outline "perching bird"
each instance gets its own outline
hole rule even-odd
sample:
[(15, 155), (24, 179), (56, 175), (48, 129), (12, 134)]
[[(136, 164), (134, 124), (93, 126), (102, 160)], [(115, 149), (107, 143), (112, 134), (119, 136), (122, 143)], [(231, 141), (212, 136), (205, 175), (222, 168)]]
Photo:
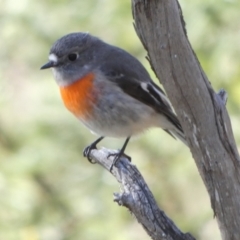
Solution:
[(185, 137), (181, 125), (172, 109), (168, 99), (160, 87), (155, 84), (151, 79), (148, 73), (140, 62), (134, 57), (124, 50), (106, 43), (98, 38), (86, 33), (78, 32), (80, 33), (72, 33), (62, 37), (53, 44), (49, 54), (49, 61), (40, 68), (43, 69), (52, 68), (54, 76), (59, 87), (63, 101), (68, 110), (72, 112), (82, 123), (94, 133), (100, 137), (84, 150), (84, 154), (90, 161), (89, 154), (104, 137), (127, 138), (120, 151), (115, 155), (114, 164), (123, 153), (131, 136), (138, 134), (152, 127), (160, 127), (172, 136), (177, 137), (186, 144)]

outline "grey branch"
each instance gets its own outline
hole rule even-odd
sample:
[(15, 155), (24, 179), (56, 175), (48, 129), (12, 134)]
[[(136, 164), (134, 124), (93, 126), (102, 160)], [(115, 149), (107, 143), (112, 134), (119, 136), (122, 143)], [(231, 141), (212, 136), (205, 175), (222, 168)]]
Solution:
[(200, 174), (209, 194), (213, 211), (217, 219), (223, 240), (240, 240), (240, 160), (233, 134), (230, 119), (225, 106), (227, 98), (226, 92), (222, 91), (215, 93), (194, 52), (188, 40), (181, 9), (177, 0), (132, 0), (132, 8), (135, 24), (136, 31), (143, 45), (148, 53), (148, 57), (152, 68), (157, 76), (161, 81), (176, 112), (182, 125), (194, 159)]
[[(130, 163), (128, 159), (124, 157), (120, 157), (122, 158), (113, 166), (112, 171), (113, 175), (121, 185), (122, 193), (114, 193), (114, 201), (118, 203), (119, 205), (127, 207), (130, 211), (137, 219), (152, 239), (157, 240), (195, 240), (189, 233), (184, 234), (176, 227), (172, 220), (167, 217), (163, 211), (159, 209), (155, 200), (152, 194), (140, 173), (134, 165)], [(109, 171), (113, 161), (114, 157), (109, 157), (108, 159), (109, 154), (117, 153), (116, 151), (103, 148), (99, 150), (91, 150), (90, 154), (90, 158), (95, 162), (99, 164)]]
[(224, 89), (220, 89), (222, 90), (219, 90), (218, 95), (221, 99), (223, 101), (224, 105), (226, 105), (228, 96), (226, 91)]

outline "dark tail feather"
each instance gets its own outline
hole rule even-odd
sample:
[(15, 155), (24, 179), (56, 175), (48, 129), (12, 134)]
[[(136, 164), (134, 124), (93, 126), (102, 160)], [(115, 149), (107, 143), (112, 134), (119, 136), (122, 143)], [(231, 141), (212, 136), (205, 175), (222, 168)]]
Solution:
[(176, 139), (176, 138), (180, 140), (186, 145), (188, 146), (185, 136), (183, 132), (183, 131), (180, 130), (176, 128), (176, 129), (173, 130), (163, 129), (174, 138)]

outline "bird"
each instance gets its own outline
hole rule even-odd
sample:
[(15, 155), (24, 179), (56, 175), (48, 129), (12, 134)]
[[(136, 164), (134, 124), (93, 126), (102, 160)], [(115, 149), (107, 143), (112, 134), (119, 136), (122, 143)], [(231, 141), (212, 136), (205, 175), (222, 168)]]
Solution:
[(83, 154), (91, 162), (90, 153), (92, 149), (96, 149), (99, 142), (106, 137), (121, 138), (126, 138), (121, 150), (114, 154), (113, 166), (125, 152), (125, 150), (131, 137), (139, 134), (150, 128), (157, 127), (161, 128), (173, 137), (180, 139), (183, 143), (187, 145), (186, 139), (181, 125), (171, 106), (170, 102), (164, 92), (151, 78), (149, 74), (139, 60), (125, 50), (107, 43), (97, 37), (85, 32), (74, 32), (66, 35), (57, 40), (52, 46), (50, 50), (47, 63), (43, 65), (40, 69), (47, 69), (51, 68), (58, 87), (59, 86), (61, 97), (67, 109), (77, 117), (90, 131), (99, 137), (83, 150)]

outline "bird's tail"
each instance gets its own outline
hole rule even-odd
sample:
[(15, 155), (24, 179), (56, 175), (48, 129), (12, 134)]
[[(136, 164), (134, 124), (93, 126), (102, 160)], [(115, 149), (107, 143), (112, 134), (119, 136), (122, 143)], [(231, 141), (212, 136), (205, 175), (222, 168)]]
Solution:
[(172, 130), (167, 129), (163, 129), (174, 138), (176, 139), (176, 138), (180, 140), (187, 146), (188, 146), (188, 144), (186, 140), (185, 135), (182, 129), (176, 128), (174, 129), (170, 129)]

